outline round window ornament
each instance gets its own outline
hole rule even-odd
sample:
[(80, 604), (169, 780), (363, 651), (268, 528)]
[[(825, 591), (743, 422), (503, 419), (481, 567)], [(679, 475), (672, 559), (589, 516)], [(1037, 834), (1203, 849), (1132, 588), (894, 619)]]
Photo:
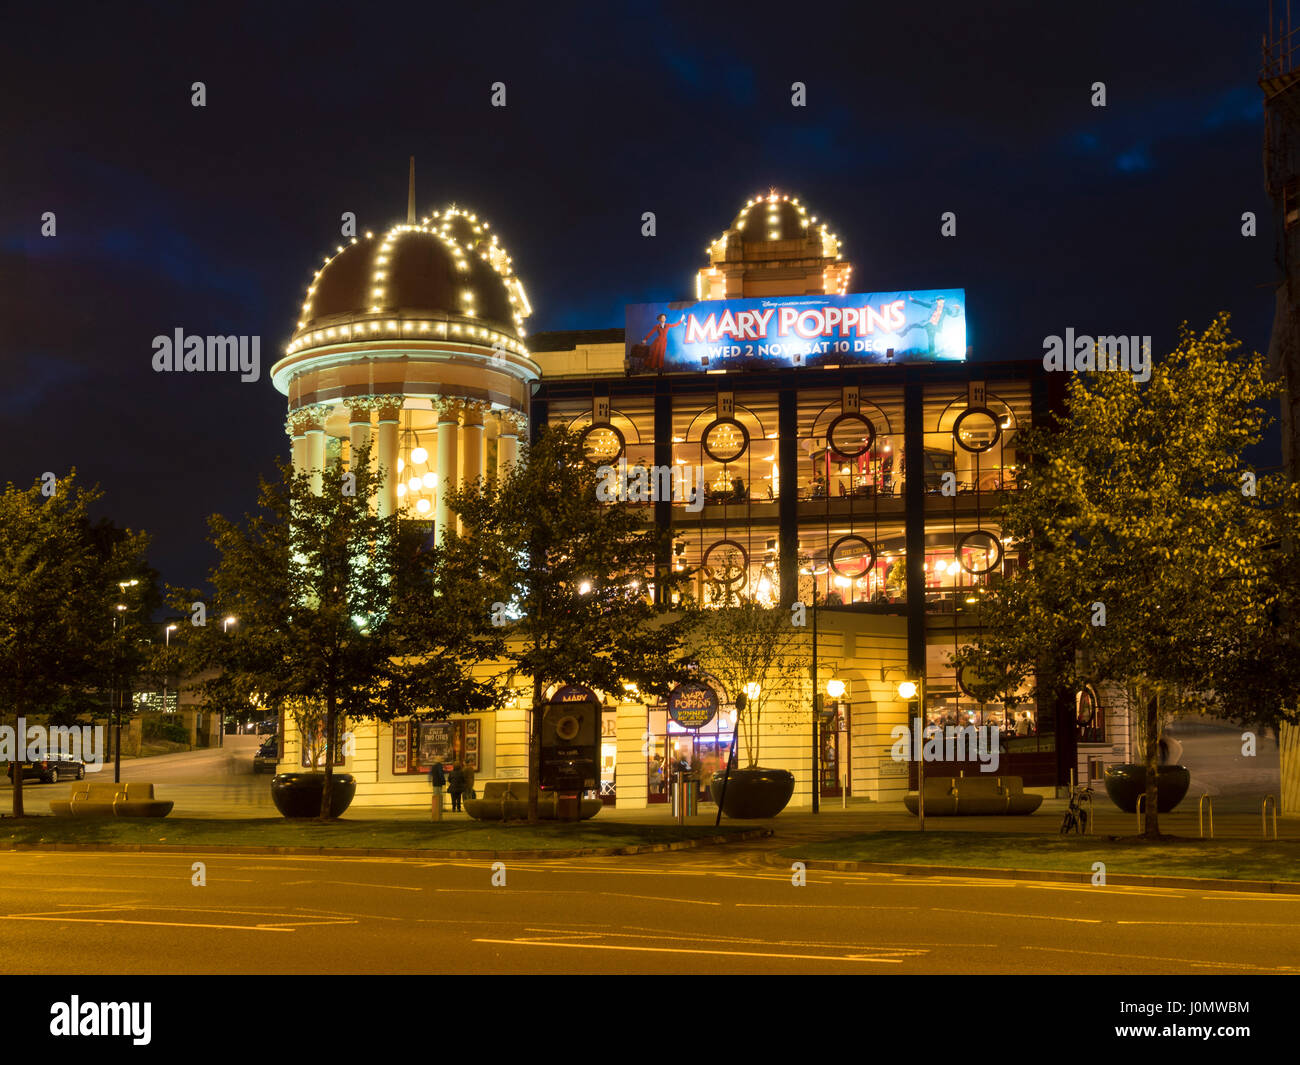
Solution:
[(580, 435), (580, 442), (587, 462), (594, 466), (607, 465), (617, 461), (623, 455), (625, 448), (625, 439), (621, 431), (612, 425), (601, 423), (587, 426)]
[(706, 427), (701, 437), (702, 448), (711, 459), (724, 465), (736, 461), (744, 455), (749, 445), (749, 434), (744, 425), (734, 418), (717, 418)]
[(987, 452), (995, 446), (1000, 438), (1002, 429), (998, 416), (990, 409), (983, 407), (968, 407), (956, 420), (952, 432), (955, 442), (964, 450), (971, 453), (980, 453)]
[(1002, 558), (1002, 546), (999, 538), (990, 531), (977, 529), (961, 536), (958, 541), (957, 556), (960, 564), (969, 574), (982, 575), (992, 572), (1000, 565)]
[(555, 725), (556, 736), (563, 741), (571, 741), (578, 736), (581, 726), (579, 719), (575, 715), (567, 714), (557, 718)]
[(876, 434), (873, 424), (863, 415), (853, 412), (844, 412), (833, 419), (827, 430), (827, 440), (832, 451), (845, 458), (856, 458), (871, 451), (876, 439)]
[(830, 569), (837, 575), (853, 580), (863, 577), (871, 570), (876, 560), (876, 551), (870, 542), (856, 534), (849, 534), (841, 537), (833, 543), (828, 553)]

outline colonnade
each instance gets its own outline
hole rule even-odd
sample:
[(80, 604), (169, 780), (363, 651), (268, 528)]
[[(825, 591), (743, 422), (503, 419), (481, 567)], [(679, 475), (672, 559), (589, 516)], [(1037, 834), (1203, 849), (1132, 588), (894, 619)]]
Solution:
[[(520, 437), (526, 430), (526, 418), (518, 412), (494, 410), (485, 402), (455, 397), (438, 397), (432, 403), (436, 416), (436, 429), (419, 432), (434, 445), (425, 449), (436, 456), (436, 485), (433, 511), (436, 542), (441, 543), (452, 520), (447, 503), (447, 490), (463, 483), (501, 478), (518, 459)], [(371, 469), (385, 471), (374, 503), (381, 518), (399, 511), (399, 457), (410, 463), (412, 458), (402, 451), (404, 395), (383, 395), (352, 398), (340, 404), (346, 408), (349, 456), (357, 455), (372, 439)], [(285, 427), (292, 440), (292, 462), (295, 473), (309, 473), (313, 492), (322, 492), (328, 450), (326, 422), (337, 413), (334, 404), (319, 404), (297, 409), (290, 414)], [(496, 453), (494, 467), (488, 470), (488, 428), (495, 429)]]

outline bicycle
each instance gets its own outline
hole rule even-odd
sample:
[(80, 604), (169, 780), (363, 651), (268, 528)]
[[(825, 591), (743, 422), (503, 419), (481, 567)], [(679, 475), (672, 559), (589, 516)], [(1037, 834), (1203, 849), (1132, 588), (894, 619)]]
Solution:
[[(1093, 792), (1090, 786), (1082, 786), (1072, 789), (1066, 811), (1064, 815), (1060, 829), (1060, 835), (1068, 834), (1072, 831), (1078, 834), (1087, 834), (1088, 811), (1091, 807)], [(1084, 808), (1085, 799), (1088, 804), (1088, 809)]]

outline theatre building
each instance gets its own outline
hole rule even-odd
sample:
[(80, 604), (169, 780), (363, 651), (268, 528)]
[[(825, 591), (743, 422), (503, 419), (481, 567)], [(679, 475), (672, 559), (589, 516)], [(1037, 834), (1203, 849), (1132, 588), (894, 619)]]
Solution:
[[(962, 288), (892, 291), (885, 276), (855, 278), (844, 247), (827, 222), (790, 195), (772, 191), (748, 201), (710, 245), (686, 299), (658, 304), (629, 301), (624, 328), (525, 335), (528, 301), (503, 248), (478, 217), (451, 208), (344, 247), (314, 277), (289, 349), (273, 369), (273, 382), (288, 396), (294, 465), (313, 472), (376, 435), (378, 462), (392, 471), (378, 505), (433, 519), (439, 537), (454, 519), (440, 502), (440, 489), (463, 479), (493, 478), (515, 460), (519, 441), (551, 423), (581, 433), (592, 464), (618, 471), (621, 501), (671, 533), (670, 565), (693, 572), (695, 599), (712, 607), (746, 596), (787, 609), (802, 602), (816, 631), (819, 686), (827, 696), (814, 769), (812, 684), (787, 693), (765, 727), (762, 763), (791, 770), (797, 781), (792, 806), (809, 805), (814, 774), (823, 799), (901, 800), (915, 766), (895, 759), (893, 731), (919, 711), (898, 697), (899, 681), (923, 679), (924, 717), (930, 723), (997, 727), (1000, 773), (1021, 775), (1029, 788), (1053, 788), (1127, 755), (1124, 719), (1089, 691), (1058, 707), (980, 702), (947, 664), (948, 655), (978, 635), (982, 596), (1030, 560), (999, 528), (993, 512), (1022, 476), (1019, 435), (1059, 405), (1064, 381), (985, 337), (970, 351), (966, 323), (980, 320)], [(357, 804), (423, 803), (431, 761), (464, 760), (482, 782), (526, 776), (526, 691), (502, 712), (440, 722), (359, 723), (339, 763), (358, 778)], [(722, 762), (733, 734), (735, 694), (715, 684), (722, 710), (697, 730), (673, 722), (665, 706), (622, 692), (604, 694), (601, 792), (606, 800), (631, 809), (666, 800), (664, 767), (687, 765), (703, 779)], [(301, 746), (286, 722), (285, 769), (301, 762)], [(972, 771), (968, 765), (926, 767), (926, 773)], [(654, 483), (653, 498), (632, 486)]]

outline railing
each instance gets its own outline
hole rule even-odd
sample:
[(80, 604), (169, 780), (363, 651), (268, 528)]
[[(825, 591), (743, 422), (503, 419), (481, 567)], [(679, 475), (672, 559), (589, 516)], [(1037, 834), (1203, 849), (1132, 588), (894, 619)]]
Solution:
[(1199, 838), (1205, 838), (1203, 815), (1208, 812), (1209, 836), (1210, 840), (1214, 838), (1213, 817), (1213, 807), (1211, 798), (1209, 794), (1203, 794), (1198, 801), (1198, 832)]
[(1274, 795), (1270, 794), (1265, 796), (1261, 809), (1261, 815), (1263, 835), (1264, 840), (1268, 840), (1268, 826), (1267, 813), (1270, 801), (1272, 804), (1273, 819), (1272, 824), (1274, 841), (1278, 840), (1277, 827), (1277, 800)]
[(1142, 794), (1138, 798), (1136, 806), (1137, 826), (1137, 830), (1139, 835), (1143, 834), (1145, 830), (1145, 811), (1146, 795)]

